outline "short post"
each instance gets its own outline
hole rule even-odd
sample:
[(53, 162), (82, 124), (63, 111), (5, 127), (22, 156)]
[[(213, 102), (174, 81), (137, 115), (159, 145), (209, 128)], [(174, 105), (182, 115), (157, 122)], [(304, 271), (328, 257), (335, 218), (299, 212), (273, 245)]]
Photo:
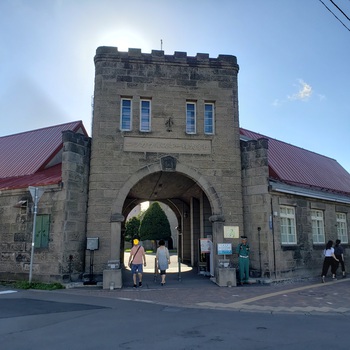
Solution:
[(71, 277), (72, 273), (72, 267), (73, 255), (69, 255), (69, 280), (71, 283), (72, 279), (72, 275)]
[(179, 256), (178, 259), (178, 281), (181, 281), (181, 260)]
[(261, 227), (259, 227), (257, 228), (258, 232), (258, 236), (259, 248), (259, 259), (260, 273), (260, 277), (262, 277), (262, 272), (261, 257), (261, 253), (260, 238)]
[(155, 258), (154, 267), (154, 282), (158, 281), (157, 280), (157, 275), (158, 271), (157, 266), (157, 258)]

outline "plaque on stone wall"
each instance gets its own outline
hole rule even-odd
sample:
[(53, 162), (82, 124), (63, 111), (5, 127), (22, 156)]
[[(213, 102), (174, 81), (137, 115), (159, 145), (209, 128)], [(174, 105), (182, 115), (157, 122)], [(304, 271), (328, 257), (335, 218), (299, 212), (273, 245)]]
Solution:
[(183, 139), (155, 138), (133, 137), (124, 137), (124, 151), (139, 152), (152, 152), (171, 153), (194, 154), (211, 154), (211, 140), (195, 140)]
[(237, 226), (224, 226), (224, 238), (239, 238), (239, 227)]
[(176, 159), (170, 156), (165, 157), (161, 158), (161, 163), (162, 171), (168, 172), (172, 172), (176, 171)]

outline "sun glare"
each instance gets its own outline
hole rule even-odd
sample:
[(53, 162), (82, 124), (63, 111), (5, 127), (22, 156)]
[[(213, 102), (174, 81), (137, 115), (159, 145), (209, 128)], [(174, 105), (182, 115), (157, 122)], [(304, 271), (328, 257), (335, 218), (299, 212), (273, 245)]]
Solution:
[(100, 46), (110, 46), (117, 47), (119, 51), (128, 51), (129, 48), (140, 48), (143, 52), (147, 52), (151, 50), (151, 46), (148, 41), (144, 38), (138, 33), (134, 31), (127, 29), (118, 29), (120, 30), (115, 30), (104, 34), (101, 38)]

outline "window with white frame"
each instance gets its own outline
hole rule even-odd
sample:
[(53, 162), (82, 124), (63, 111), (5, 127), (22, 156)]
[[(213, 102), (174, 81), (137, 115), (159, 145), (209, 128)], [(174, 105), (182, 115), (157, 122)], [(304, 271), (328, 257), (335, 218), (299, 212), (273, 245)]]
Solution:
[(336, 213), (337, 230), (337, 234), (339, 241), (340, 239), (342, 243), (348, 243), (348, 238), (347, 225), (346, 214), (344, 213)]
[(121, 101), (120, 123), (120, 129), (123, 131), (130, 131), (132, 128), (132, 100), (129, 98), (122, 98)]
[(325, 243), (324, 225), (323, 212), (324, 211), (318, 210), (313, 210), (311, 211), (312, 231), (313, 243), (316, 244), (321, 244)]
[(151, 102), (150, 100), (142, 99), (140, 102), (140, 131), (143, 132), (149, 132), (151, 129)]
[(281, 244), (286, 245), (287, 245), (297, 244), (296, 229), (295, 211), (294, 207), (286, 206), (280, 206), (280, 220), (281, 240)]
[(186, 102), (186, 133), (189, 134), (195, 134), (196, 132), (196, 103), (194, 102)]
[(212, 103), (205, 103), (204, 108), (204, 133), (207, 134), (214, 134), (214, 104)]

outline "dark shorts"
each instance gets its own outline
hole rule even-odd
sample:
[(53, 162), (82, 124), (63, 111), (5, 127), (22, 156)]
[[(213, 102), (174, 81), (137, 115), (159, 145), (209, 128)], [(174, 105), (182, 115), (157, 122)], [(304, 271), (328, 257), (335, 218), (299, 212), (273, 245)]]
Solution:
[(160, 270), (160, 275), (165, 275), (166, 274), (166, 270)]
[(132, 274), (141, 273), (143, 272), (143, 265), (141, 264), (132, 264), (131, 269)]

